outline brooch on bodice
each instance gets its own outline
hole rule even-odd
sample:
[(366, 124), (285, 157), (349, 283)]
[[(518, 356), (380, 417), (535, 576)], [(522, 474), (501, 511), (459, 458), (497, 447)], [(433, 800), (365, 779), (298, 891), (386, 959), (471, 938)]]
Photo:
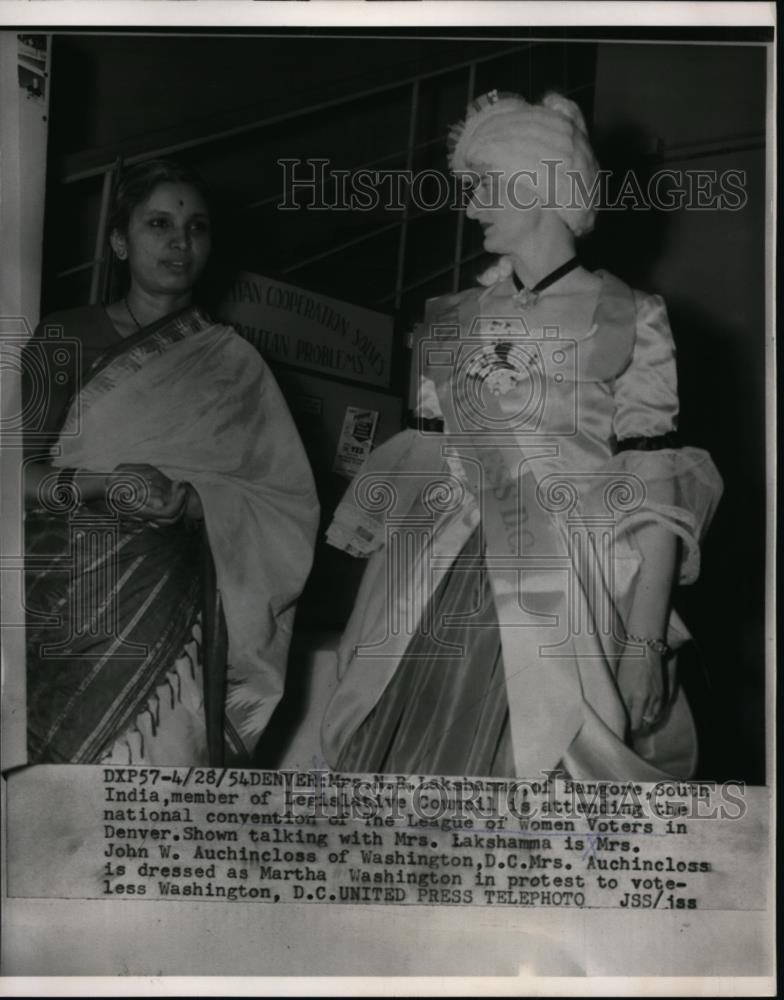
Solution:
[(503, 396), (515, 389), (521, 382), (531, 377), (532, 371), (538, 364), (538, 357), (536, 351), (530, 347), (505, 341), (497, 341), (483, 347), (471, 357), (465, 369), (466, 375), (483, 383), (494, 396)]
[(514, 270), (510, 273), (517, 292), (513, 297), (513, 302), (520, 308), (526, 308), (535, 305), (541, 292), (553, 285), (567, 274), (579, 267), (579, 262), (576, 256), (568, 260), (545, 276), (530, 289), (523, 284)]
[[(531, 307), (535, 305), (539, 298), (538, 292), (533, 289), (529, 289), (519, 284), (519, 289), (512, 298), (513, 303), (519, 308), (523, 309)], [(518, 282), (515, 280), (515, 286), (518, 287)]]

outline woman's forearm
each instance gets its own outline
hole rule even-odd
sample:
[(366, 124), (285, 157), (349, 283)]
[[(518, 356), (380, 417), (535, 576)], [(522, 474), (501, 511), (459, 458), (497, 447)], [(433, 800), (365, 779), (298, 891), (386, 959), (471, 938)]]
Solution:
[(628, 634), (656, 639), (665, 639), (670, 610), (671, 596), (679, 541), (672, 531), (659, 524), (647, 524), (634, 533), (634, 543), (642, 556), (642, 560), (632, 606), (625, 625)]
[[(631, 541), (640, 553), (642, 560), (632, 606), (625, 626), (629, 634), (655, 639), (665, 639), (670, 612), (671, 598), (680, 541), (672, 531), (661, 523), (649, 522), (633, 532)], [(674, 503), (673, 479), (662, 466), (663, 458), (659, 451), (637, 453), (633, 471), (644, 483), (648, 499), (653, 505), (669, 507)]]
[(44, 483), (47, 478), (52, 476), (56, 471), (53, 467), (44, 463), (36, 462), (27, 462), (24, 466), (24, 495), (26, 500), (40, 500), (45, 501), (47, 498), (43, 495), (45, 491)]
[[(57, 476), (64, 471), (43, 462), (28, 462), (24, 469), (25, 500), (39, 501), (45, 506), (56, 504)], [(103, 500), (105, 493), (107, 475), (83, 470), (76, 470), (73, 480), (79, 499), (83, 501)]]
[[(642, 557), (642, 561), (632, 604), (625, 627), (631, 641), (638, 639), (666, 641), (672, 587), (677, 559), (679, 539), (663, 525), (653, 523), (643, 526), (635, 532), (633, 541)], [(665, 670), (666, 657), (661, 649), (646, 642), (643, 648), (642, 658), (624, 656), (619, 660), (617, 680), (621, 696), (626, 707), (632, 732), (655, 723), (673, 691), (673, 675)]]
[[(116, 507), (117, 512), (139, 519), (173, 524), (184, 512), (187, 497), (184, 484), (175, 483), (151, 465), (125, 463), (117, 466), (112, 472), (106, 473), (81, 469), (69, 470), (54, 467), (43, 462), (28, 462), (25, 468), (25, 499), (54, 510), (61, 509), (65, 498), (64, 491), (70, 483), (75, 489), (75, 498), (79, 503), (102, 502), (112, 503), (111, 493), (119, 489), (118, 501), (122, 498), (122, 511)], [(198, 520), (203, 516), (198, 495), (191, 487), (190, 516)]]

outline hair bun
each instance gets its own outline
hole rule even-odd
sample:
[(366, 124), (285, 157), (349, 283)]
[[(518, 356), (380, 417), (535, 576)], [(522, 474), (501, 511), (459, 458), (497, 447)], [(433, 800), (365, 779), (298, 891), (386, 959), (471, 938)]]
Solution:
[(581, 110), (575, 102), (561, 94), (554, 92), (548, 92), (542, 100), (541, 104), (549, 109), (562, 115), (572, 122), (580, 131), (587, 134), (587, 127)]

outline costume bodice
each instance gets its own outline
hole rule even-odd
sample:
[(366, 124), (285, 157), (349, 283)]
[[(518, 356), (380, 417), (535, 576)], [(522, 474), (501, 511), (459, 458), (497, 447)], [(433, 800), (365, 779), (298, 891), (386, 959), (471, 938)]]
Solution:
[(549, 443), (556, 448), (559, 466), (580, 469), (602, 466), (614, 452), (617, 440), (630, 437), (655, 437), (674, 430), (678, 409), (674, 346), (662, 298), (636, 292), (607, 272), (598, 272), (602, 282), (590, 325), (585, 331), (563, 330), (556, 325), (533, 328), (515, 298), (516, 291), (510, 278), (488, 289), (476, 288), (430, 300), (426, 308), (426, 338), (418, 343), (421, 415), (447, 417), (447, 433), (514, 437), (519, 445)]

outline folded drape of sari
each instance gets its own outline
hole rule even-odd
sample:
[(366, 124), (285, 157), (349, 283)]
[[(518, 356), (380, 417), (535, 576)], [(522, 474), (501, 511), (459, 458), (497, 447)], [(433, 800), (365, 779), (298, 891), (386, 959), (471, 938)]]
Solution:
[[(213, 322), (192, 308), (145, 335), (132, 338), (126, 348), (97, 369), (72, 404), (62, 429), (52, 465), (104, 472), (124, 463), (149, 463), (174, 480), (189, 482), (199, 494), (228, 634), (227, 716), (250, 753), (282, 693), (294, 607), (310, 569), (318, 519), (318, 505), (310, 468), (294, 424), (277, 385), (258, 353), (230, 328)], [(91, 760), (134, 715), (180, 649), (167, 648), (167, 630), (186, 636), (197, 612), (193, 596), (199, 571), (186, 524), (161, 529), (135, 523), (112, 517), (114, 537), (98, 558), (111, 567), (112, 594), (104, 593), (108, 581), (99, 581), (99, 602), (120, 610), (113, 643), (139, 642), (161, 655), (146, 658), (142, 679), (138, 664), (114, 656), (111, 639), (93, 651), (59, 696), (82, 709), (89, 700), (84, 692), (105, 690), (72, 738), (74, 713), (48, 712), (44, 741), (57, 730), (66, 735), (68, 759)], [(95, 570), (89, 563), (89, 572), (70, 572), (69, 593), (60, 594), (61, 611)], [(42, 669), (41, 689), (53, 687), (63, 661), (51, 658)], [(73, 523), (86, 510), (82, 506), (59, 528), (73, 536)], [(150, 625), (135, 637), (122, 631), (139, 621)], [(165, 609), (166, 621), (150, 623), (156, 607)], [(152, 567), (149, 578), (137, 576), (145, 561)], [(113, 499), (115, 509), (123, 510), (122, 490)], [(41, 579), (51, 569), (39, 559)], [(173, 588), (175, 600), (164, 600), (166, 588)], [(144, 552), (133, 548), (143, 538)]]

